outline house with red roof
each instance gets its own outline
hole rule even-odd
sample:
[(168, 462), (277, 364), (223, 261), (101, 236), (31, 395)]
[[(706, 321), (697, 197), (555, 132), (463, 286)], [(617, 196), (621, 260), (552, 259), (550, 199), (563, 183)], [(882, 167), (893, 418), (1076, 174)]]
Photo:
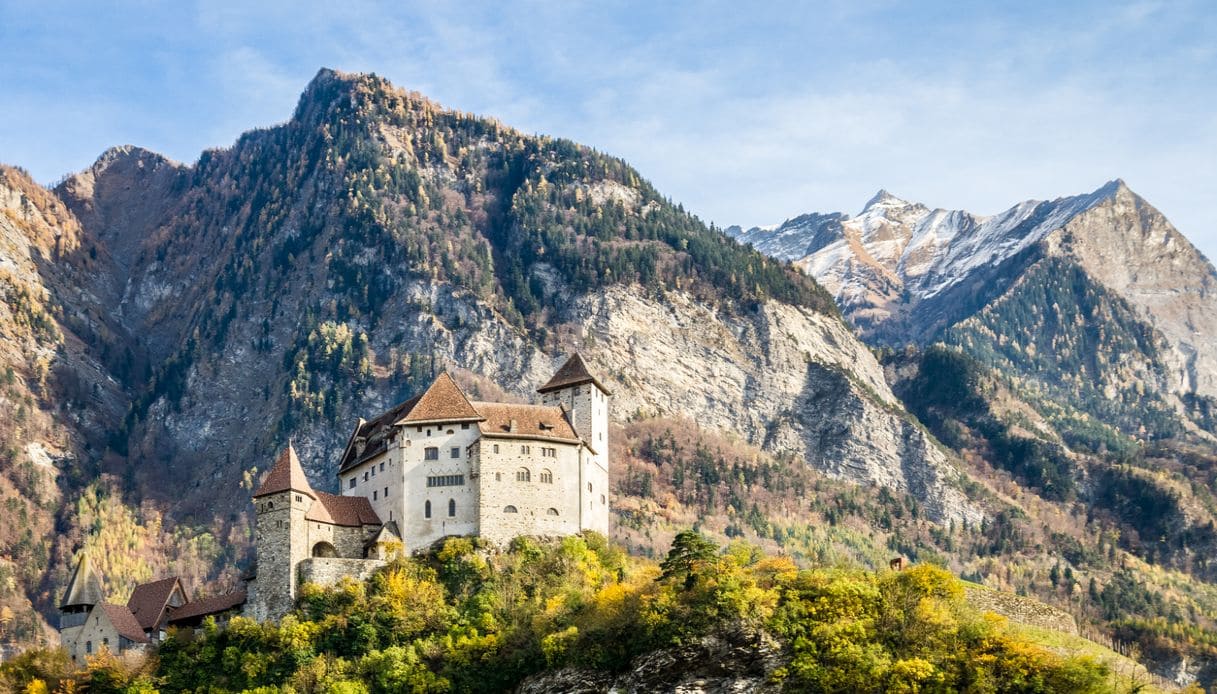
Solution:
[(171, 626), (197, 626), (208, 617), (222, 621), (239, 612), (246, 599), (245, 591), (236, 591), (200, 600), (191, 600), (190, 593), (179, 577), (169, 577), (136, 586), (126, 604), (109, 603), (104, 600), (100, 581), (86, 551), (80, 557), (60, 602), (60, 641), (74, 661), (80, 663), (104, 650), (114, 654), (141, 650), (165, 637), (167, 628)]

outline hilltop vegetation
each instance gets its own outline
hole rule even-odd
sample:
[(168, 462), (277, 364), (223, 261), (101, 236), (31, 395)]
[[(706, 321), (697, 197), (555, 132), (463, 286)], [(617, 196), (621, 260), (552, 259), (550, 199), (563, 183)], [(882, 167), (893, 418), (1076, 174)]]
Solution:
[[(572, 667), (608, 678), (628, 668), (640, 655), (732, 632), (745, 632), (757, 645), (767, 641), (776, 658), (760, 675), (772, 685), (790, 691), (912, 692), (916, 691), (1039, 692), (1108, 692), (1108, 667), (1094, 659), (1060, 657), (1017, 636), (998, 618), (974, 614), (964, 603), (960, 581), (930, 564), (884, 573), (825, 569), (798, 570), (788, 559), (766, 556), (744, 543), (722, 551), (695, 532), (683, 532), (662, 564), (629, 558), (594, 534), (546, 542), (518, 538), (505, 553), (483, 552), (469, 539), (452, 539), (430, 557), (395, 562), (365, 583), (347, 582), (332, 590), (305, 587), (295, 612), (276, 627), (235, 619), (225, 630), (208, 625), (200, 635), (177, 630), (141, 668), (99, 657), (85, 673), (70, 674), (54, 654), (36, 651), (0, 668), (0, 683), (29, 691), (68, 691), (87, 684), (90, 692), (390, 692), (503, 691), (538, 673)], [(699, 666), (683, 662), (675, 670)]]

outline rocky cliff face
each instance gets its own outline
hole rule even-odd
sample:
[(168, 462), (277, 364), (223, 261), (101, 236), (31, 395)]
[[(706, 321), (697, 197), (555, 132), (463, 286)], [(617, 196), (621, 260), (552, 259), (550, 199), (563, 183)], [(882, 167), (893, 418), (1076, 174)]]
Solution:
[[(237, 511), (245, 506), (236, 482), (285, 436), (292, 433), (319, 485), (330, 485), (332, 460), (355, 418), (392, 405), (436, 368), (466, 368), (525, 398), (568, 351), (578, 347), (617, 388), (617, 416), (681, 415), (713, 429), (732, 430), (769, 449), (788, 451), (833, 474), (916, 493), (936, 517), (977, 520), (980, 515), (954, 487), (957, 472), (901, 410), (872, 356), (827, 309), (775, 264), (758, 295), (743, 303), (698, 280), (754, 259), (668, 206), (628, 167), (570, 144), (529, 138), (496, 124), (453, 113), (373, 78), (322, 72), (287, 125), (245, 136), (232, 150), (211, 152), (191, 169), (131, 147), (109, 151), (93, 168), (61, 185), (59, 192), (116, 259), (122, 295), (117, 309), (159, 369), (131, 419), (130, 453), (156, 472), (200, 490), (231, 484), (231, 502), (207, 497), (206, 504)], [(699, 264), (696, 254), (706, 244), (721, 246)]]

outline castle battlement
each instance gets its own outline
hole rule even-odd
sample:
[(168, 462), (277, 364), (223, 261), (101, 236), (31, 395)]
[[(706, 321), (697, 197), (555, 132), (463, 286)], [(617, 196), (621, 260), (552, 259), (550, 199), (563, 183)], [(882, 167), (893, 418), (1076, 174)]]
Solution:
[(611, 392), (591, 374), (581, 356), (575, 353), (539, 391), (540, 403), (524, 404), (470, 401), (447, 372), (440, 374), (423, 393), (397, 405), (373, 419), (357, 421), (337, 465), (339, 495), (312, 490), (294, 450), (289, 444), (255, 493), (257, 568), (250, 581), (246, 614), (258, 620), (278, 619), (292, 608), (301, 582), (330, 584), (347, 575), (362, 577), (398, 553), (424, 550), (446, 536), (478, 536), (501, 545), (520, 535), (559, 536), (590, 530), (608, 534), (608, 414)]

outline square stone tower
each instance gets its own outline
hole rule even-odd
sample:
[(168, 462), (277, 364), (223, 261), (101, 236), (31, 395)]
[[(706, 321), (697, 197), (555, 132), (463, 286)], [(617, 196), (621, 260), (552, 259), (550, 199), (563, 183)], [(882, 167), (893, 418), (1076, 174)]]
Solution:
[(608, 417), (611, 393), (602, 382), (591, 374), (580, 354), (574, 353), (549, 381), (538, 389), (543, 405), (562, 407), (566, 411), (577, 433), (586, 445), (589, 454), (585, 456), (581, 471), (580, 504), (582, 520), (581, 526), (604, 534), (608, 534), (608, 468), (609, 452)]
[(294, 605), (297, 589), (296, 573), (298, 564), (308, 557), (306, 514), (316, 498), (293, 448), (289, 443), (253, 497), (256, 513), (255, 539), (257, 551), (256, 579), (251, 586), (246, 612), (252, 618), (262, 621), (286, 614)]

